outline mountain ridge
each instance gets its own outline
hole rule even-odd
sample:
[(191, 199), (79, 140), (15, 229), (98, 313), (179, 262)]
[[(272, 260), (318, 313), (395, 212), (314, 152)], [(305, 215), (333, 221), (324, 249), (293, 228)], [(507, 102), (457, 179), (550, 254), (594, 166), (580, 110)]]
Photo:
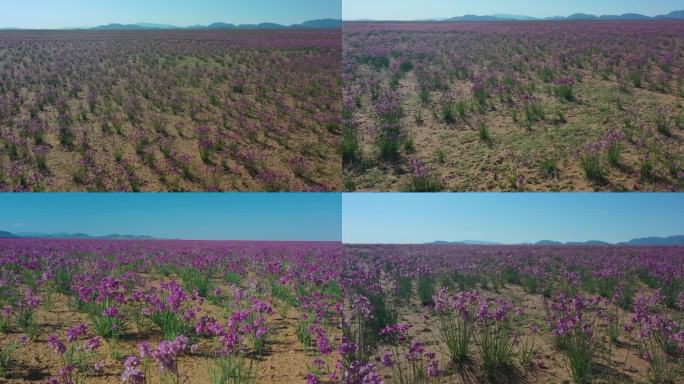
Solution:
[(627, 246), (684, 246), (684, 235), (674, 235), (676, 236), (656, 237), (649, 237), (635, 238), (624, 242), (612, 243), (598, 240), (580, 241), (563, 242), (551, 240), (541, 240), (534, 243), (506, 244), (494, 242), (465, 240), (463, 241), (436, 241), (426, 244), (445, 245), (531, 245), (559, 245), (604, 245)]
[[(77, 28), (64, 28), (58, 30), (153, 30), (194, 30), (237, 29), (337, 29), (342, 27), (342, 19), (315, 19), (313, 20), (308, 20), (298, 24), (286, 25), (268, 22), (264, 22), (256, 24), (235, 24), (224, 22), (216, 22), (211, 24), (203, 25), (179, 26), (166, 24), (146, 23), (145, 22), (130, 24), (113, 23), (91, 27)], [(1, 30), (31, 30), (29, 29), (8, 27)]]
[[(677, 11), (673, 11), (666, 15), (648, 16), (636, 13), (625, 13), (618, 15), (596, 15), (584, 13), (576, 13), (566, 16), (538, 17), (534, 17), (523, 15), (500, 14), (482, 15), (476, 15), (470, 14), (447, 18), (436, 18), (413, 20), (411, 21), (480, 21), (484, 22), (501, 21), (609, 21), (620, 20), (631, 21), (654, 20), (684, 20), (684, 9)], [(392, 21), (390, 20), (375, 20), (366, 19), (362, 20), (344, 20), (347, 21), (365, 22), (372, 21)]]
[[(151, 236), (142, 235), (112, 234), (101, 236), (95, 236), (82, 233), (50, 233), (30, 232), (12, 233), (5, 231), (0, 231), (0, 238), (44, 238), (67, 239), (110, 239), (133, 240), (157, 240), (159, 239)], [(3, 234), (8, 234), (12, 236), (3, 236)]]

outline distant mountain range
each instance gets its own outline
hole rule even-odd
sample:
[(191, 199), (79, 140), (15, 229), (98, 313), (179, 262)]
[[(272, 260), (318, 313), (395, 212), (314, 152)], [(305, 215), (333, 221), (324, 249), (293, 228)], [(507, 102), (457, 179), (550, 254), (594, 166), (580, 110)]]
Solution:
[[(300, 24), (284, 25), (273, 23), (245, 24), (234, 24), (222, 22), (218, 22), (207, 25), (179, 26), (163, 24), (146, 23), (124, 24), (113, 23), (94, 27), (78, 28), (64, 28), (67, 29), (95, 30), (223, 30), (246, 29), (257, 29), (261, 30), (278, 29), (339, 29), (342, 25), (342, 20), (338, 19), (321, 19), (306, 21)], [(1, 28), (7, 30), (22, 30), (19, 28)]]
[(33, 232), (13, 233), (5, 231), (0, 231), (0, 238), (50, 238), (73, 239), (109, 239), (114, 240), (118, 239), (125, 240), (155, 240), (156, 238), (150, 236), (146, 236), (113, 234), (102, 236), (93, 236), (82, 233), (45, 233)]
[(481, 241), (469, 240), (465, 240), (461, 241), (450, 242), (446, 241), (436, 241), (430, 244), (446, 245), (448, 244), (455, 245), (502, 245), (502, 244), (494, 242)]
[[(521, 15), (500, 14), (484, 15), (467, 15), (448, 18), (421, 19), (416, 21), (480, 21), (484, 22), (501, 21), (569, 21), (594, 20), (598, 21), (607, 20), (684, 20), (684, 10), (670, 12), (668, 15), (660, 15), (652, 17), (635, 13), (627, 13), (619, 15), (602, 15), (598, 16), (584, 13), (577, 13), (567, 16), (556, 16), (544, 18), (538, 18)], [(365, 19), (363, 20), (353, 20), (356, 21), (374, 21)]]
[[(561, 242), (549, 240), (542, 240), (533, 244), (527, 243), (520, 245), (607, 245), (630, 246), (684, 246), (684, 235), (678, 235), (680, 236), (658, 237), (649, 237), (632, 239), (626, 242), (615, 243), (593, 240), (582, 242)], [(442, 241), (436, 241), (429, 244), (445, 245), (447, 244), (462, 245), (504, 245), (504, 244), (493, 242), (464, 240), (452, 242)]]

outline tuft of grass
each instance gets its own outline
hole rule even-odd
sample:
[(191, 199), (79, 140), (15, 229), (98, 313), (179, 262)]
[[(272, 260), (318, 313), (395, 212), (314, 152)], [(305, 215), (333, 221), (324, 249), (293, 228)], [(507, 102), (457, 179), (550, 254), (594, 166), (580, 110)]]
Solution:
[(403, 142), (404, 150), (406, 153), (410, 153), (415, 152), (415, 144), (412, 136), (411, 135), (407, 135)]
[(655, 123), (657, 131), (662, 134), (668, 137), (672, 135), (671, 128), (672, 122), (666, 112), (661, 110), (657, 114), (655, 119)]
[(435, 152), (436, 162), (441, 165), (445, 163), (446, 161), (446, 153), (444, 149), (440, 148), (438, 148)]
[(151, 321), (160, 328), (166, 340), (175, 340), (177, 337), (182, 335), (187, 336), (191, 334), (191, 326), (182, 319), (179, 315), (172, 311), (168, 310), (154, 312), (151, 316)]
[(8, 343), (3, 346), (0, 346), (0, 377), (4, 377), (9, 371), (9, 370), (14, 364), (13, 354), (18, 349), (18, 345), (14, 343)]
[(655, 177), (655, 168), (652, 161), (650, 157), (646, 156), (640, 167), (640, 178), (642, 182), (654, 181)]
[(434, 192), (438, 192), (443, 190), (444, 186), (440, 178), (435, 175), (429, 175), (425, 177), (412, 177), (409, 183), (408, 192), (417, 192), (421, 193)]
[(618, 167), (620, 164), (621, 160), (622, 148), (620, 144), (621, 143), (614, 143), (614, 144), (607, 147), (607, 151), (606, 152), (609, 164), (614, 167)]
[(244, 354), (227, 354), (227, 355), (215, 358), (209, 363), (208, 369), (210, 384), (252, 384), (255, 380), (255, 374), (251, 360), (247, 360)]
[(589, 153), (587, 154), (583, 154), (580, 159), (583, 170), (587, 179), (593, 182), (600, 183), (604, 182), (606, 177), (605, 172), (602, 165), (600, 156), (596, 153)]
[(558, 161), (554, 158), (547, 158), (543, 159), (540, 165), (542, 173), (544, 176), (552, 178), (557, 178), (559, 174)]
[(342, 156), (344, 164), (351, 164), (356, 160), (360, 158), (361, 150), (358, 135), (358, 133), (356, 129), (349, 128), (344, 130), (344, 133), (342, 137)]
[(386, 160), (396, 160), (399, 156), (399, 151), (401, 147), (401, 127), (398, 123), (394, 124), (387, 123), (382, 127), (377, 136), (374, 143), (379, 153), (379, 158)]
[(207, 297), (210, 289), (211, 289), (211, 282), (209, 276), (206, 274), (201, 272), (195, 268), (186, 268), (188, 269), (181, 270), (179, 274), (183, 283), (183, 287), (185, 291), (189, 292), (193, 292), (197, 291), (201, 297)]
[(488, 127), (484, 122), (480, 122), (478, 126), (478, 129), (479, 137), (482, 142), (489, 143), (491, 142), (491, 138)]
[(556, 96), (560, 99), (569, 102), (574, 101), (575, 97), (574, 98), (573, 90), (572, 86), (565, 85), (561, 85), (556, 87), (555, 92)]
[(425, 306), (433, 304), (433, 297), (435, 293), (435, 279), (431, 276), (420, 276), (418, 280), (418, 296), (421, 304)]
[(442, 106), (442, 117), (446, 124), (454, 124), (456, 121), (456, 115), (454, 110), (454, 106), (450, 103), (448, 103)]

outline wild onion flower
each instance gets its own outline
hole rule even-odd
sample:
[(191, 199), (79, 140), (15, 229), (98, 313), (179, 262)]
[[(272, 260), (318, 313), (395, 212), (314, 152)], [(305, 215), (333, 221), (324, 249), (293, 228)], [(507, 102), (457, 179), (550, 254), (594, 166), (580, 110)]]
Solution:
[(127, 384), (145, 384), (145, 376), (144, 372), (140, 367), (140, 361), (137, 357), (133, 356), (129, 356), (124, 363), (124, 370), (121, 376), (122, 381)]

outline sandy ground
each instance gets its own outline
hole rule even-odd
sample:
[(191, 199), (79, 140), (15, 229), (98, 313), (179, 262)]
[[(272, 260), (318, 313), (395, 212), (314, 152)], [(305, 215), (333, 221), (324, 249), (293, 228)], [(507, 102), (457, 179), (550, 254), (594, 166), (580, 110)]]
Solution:
[[(66, 296), (55, 294), (54, 309), (48, 313), (42, 308), (38, 309), (37, 315), (40, 331), (38, 340), (19, 348), (14, 355), (16, 361), (4, 378), (0, 377), (0, 383), (14, 384), (32, 382), (45, 382), (49, 377), (58, 375), (61, 364), (60, 357), (48, 346), (48, 335), (58, 335), (63, 342), (68, 327), (84, 322), (88, 323), (87, 315), (69, 309)], [(296, 324), (299, 314), (295, 308), (290, 307), (283, 318), (276, 309), (267, 322), (271, 330), (269, 341), (263, 356), (252, 356), (248, 359), (252, 365), (256, 384), (275, 383), (303, 383), (313, 361), (317, 356), (315, 352), (304, 350), (296, 335)], [(123, 369), (123, 359), (130, 355), (137, 355), (137, 344), (142, 341), (149, 341), (154, 348), (163, 337), (155, 327), (144, 333), (139, 333), (133, 324), (129, 324), (127, 331), (115, 346), (120, 358), (113, 359), (109, 345), (103, 342), (92, 362), (102, 362), (104, 367), (102, 373), (86, 375), (84, 383), (100, 384), (121, 382), (120, 376)], [(198, 340), (199, 348), (193, 353), (183, 354), (178, 360), (180, 383), (209, 383), (209, 371), (210, 355), (214, 349), (215, 341), (203, 338)], [(226, 309), (205, 302), (202, 312), (220, 320), (225, 319)], [(148, 383), (159, 382), (160, 378), (156, 365), (152, 361), (152, 368), (148, 370)], [(0, 343), (4, 344), (10, 341), (17, 341), (20, 335), (16, 333), (0, 334)], [(328, 335), (332, 339), (340, 337), (336, 332)], [(329, 359), (325, 363), (334, 368), (334, 361)]]
[[(563, 103), (543, 88), (548, 85), (539, 85), (536, 94), (544, 107), (546, 118), (528, 129), (513, 121), (511, 108), (496, 99), (490, 99), (487, 111), (481, 116), (474, 111), (471, 103), (465, 121), (459, 119), (453, 124), (447, 124), (441, 117), (440, 92), (432, 92), (429, 104), (423, 104), (420, 100), (415, 74), (409, 71), (399, 82), (398, 90), (402, 96), (404, 115), (402, 123), (407, 135), (413, 139), (415, 150), (408, 152), (403, 148), (398, 162), (378, 161), (371, 132), (378, 117), (365, 94), (364, 105), (354, 116), (360, 123), (364, 162), (343, 172), (346, 190), (369, 191), (401, 191), (407, 188), (410, 171), (406, 160), (411, 157), (418, 157), (431, 166), (444, 182), (444, 189), (452, 191), (617, 191), (681, 190), (684, 186), (673, 179), (649, 182), (641, 180), (640, 170), (645, 150), (634, 143), (624, 142), (621, 162), (617, 168), (604, 163), (606, 182), (598, 183), (587, 180), (576, 153), (587, 143), (600, 140), (604, 132), (610, 129), (621, 130), (627, 117), (633, 113), (639, 116), (633, 120), (636, 126), (641, 122), (645, 125), (637, 130), (637, 135), (645, 135), (655, 142), (652, 146), (657, 158), (672, 156), (680, 162), (684, 161), (684, 130), (673, 128), (670, 138), (655, 131), (654, 116), (659, 106), (674, 106), (673, 114), (684, 114), (683, 99), (673, 94), (665, 94), (642, 88), (634, 88), (630, 94), (621, 94), (614, 81), (606, 81), (585, 71), (583, 82), (575, 85), (576, 101)], [(540, 164), (546, 159), (555, 159), (559, 171), (556, 177), (543, 174)], [(464, 81), (450, 84), (450, 90), (469, 95), (472, 85)], [(478, 125), (481, 120), (489, 129), (491, 140), (487, 143), (480, 141)], [(562, 111), (566, 121), (562, 123), (555, 121), (557, 111)], [(525, 178), (522, 186), (516, 185), (515, 181), (521, 176)], [(621, 110), (615, 102), (618, 96), (622, 101)], [(660, 171), (665, 174), (664, 165), (658, 165)]]
[[(539, 332), (534, 336), (535, 356), (532, 367), (521, 367), (517, 355), (515, 359), (516, 366), (514, 370), (494, 379), (485, 377), (479, 366), (480, 362), (475, 346), (471, 344), (471, 362), (460, 365), (450, 364), (446, 347), (440, 340), (440, 335), (436, 320), (428, 309), (424, 307), (415, 299), (400, 308), (400, 322), (412, 324), (409, 334), (410, 338), (421, 341), (427, 349), (436, 353), (440, 362), (440, 368), (445, 372), (434, 382), (448, 384), (508, 383), (543, 384), (541, 383), (572, 383), (567, 359), (553, 344), (550, 333), (545, 329), (545, 316), (541, 295), (531, 295), (518, 286), (509, 286), (497, 291), (480, 291), (485, 297), (498, 298), (505, 298), (513, 301), (525, 310), (525, 314), (520, 317), (513, 315), (513, 328), (519, 331), (521, 340), (530, 337), (529, 324), (536, 323), (539, 327)], [(615, 383), (648, 383), (647, 371), (648, 363), (637, 355), (637, 346), (633, 340), (625, 339), (624, 334), (616, 344), (605, 342), (595, 367), (595, 382), (604, 384)], [(387, 383), (397, 383), (392, 378), (392, 371), (379, 363), (380, 356), (385, 349), (381, 347), (374, 357), (379, 371)], [(629, 316), (622, 311), (621, 322), (625, 323)], [(684, 383), (683, 377), (675, 383)]]

